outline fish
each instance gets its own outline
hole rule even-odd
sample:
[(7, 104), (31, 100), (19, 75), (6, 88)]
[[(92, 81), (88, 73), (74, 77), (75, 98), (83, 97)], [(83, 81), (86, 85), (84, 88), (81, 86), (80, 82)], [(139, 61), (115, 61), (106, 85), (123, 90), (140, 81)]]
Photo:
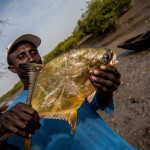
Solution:
[(93, 99), (96, 89), (91, 82), (89, 78), (90, 74), (93, 69), (98, 69), (102, 65), (115, 65), (117, 62), (116, 58), (116, 54), (111, 50), (106, 48), (82, 48), (78, 49), (73, 49), (63, 53), (44, 64), (24, 63), (19, 65), (20, 68), (27, 71), (29, 74), (29, 84), (30, 82), (28, 93), (28, 102), (38, 113), (41, 119), (43, 118), (52, 119), (60, 119), (68, 121), (71, 128), (71, 133), (72, 135), (76, 127), (77, 115), (77, 111), (83, 103), (88, 96), (89, 103)]
[[(56, 57), (44, 64), (26, 63), (19, 64), (19, 67), (23, 70), (28, 72), (29, 76), (29, 86), (27, 100), (27, 104), (31, 106), (39, 113), (40, 119), (44, 118), (51, 119), (60, 119), (68, 121), (71, 128), (71, 133), (72, 135), (76, 127), (77, 115), (77, 111), (86, 99), (86, 97), (89, 104), (92, 100), (96, 91), (96, 89), (92, 84), (89, 77), (93, 69), (99, 69), (101, 65), (109, 65), (113, 66), (119, 62), (116, 59), (116, 54), (111, 50), (107, 48), (82, 48), (78, 49), (73, 49), (65, 52)], [(24, 148), (26, 150), (31, 150), (31, 134), (28, 138), (23, 138)]]

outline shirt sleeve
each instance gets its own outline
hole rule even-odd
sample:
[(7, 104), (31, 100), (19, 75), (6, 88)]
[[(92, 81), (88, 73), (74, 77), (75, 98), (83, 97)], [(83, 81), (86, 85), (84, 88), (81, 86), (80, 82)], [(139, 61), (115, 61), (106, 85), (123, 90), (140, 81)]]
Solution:
[(105, 111), (109, 114), (113, 114), (114, 110), (114, 108), (113, 97), (110, 103), (106, 106), (105, 107), (101, 106), (99, 106), (99, 105), (96, 98), (96, 92), (94, 96), (94, 97), (91, 103), (90, 104), (92, 108), (96, 111), (99, 109), (100, 110)]
[(18, 103), (21, 102), (25, 104), (26, 104), (27, 94), (28, 94), (28, 90), (25, 90), (21, 91), (21, 92), (17, 97), (14, 102), (12, 102), (8, 108), (7, 107), (6, 111), (13, 107), (14, 106)]

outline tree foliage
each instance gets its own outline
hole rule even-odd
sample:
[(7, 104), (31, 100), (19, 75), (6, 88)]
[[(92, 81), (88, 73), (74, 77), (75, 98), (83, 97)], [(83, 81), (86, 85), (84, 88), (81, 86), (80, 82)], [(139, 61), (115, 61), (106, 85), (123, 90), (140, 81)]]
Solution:
[(1, 97), (0, 98), (0, 102), (6, 98), (7, 97), (13, 96), (11, 95), (13, 94), (17, 91), (23, 87), (23, 84), (20, 80), (19, 82), (15, 84), (13, 88)]
[(81, 20), (78, 21), (78, 26), (79, 30), (80, 30), (86, 35), (92, 33), (96, 33), (94, 32), (99, 31), (103, 32), (111, 25), (116, 21), (120, 13), (122, 13), (123, 10), (128, 8), (131, 0), (95, 0), (90, 1), (92, 2), (87, 2), (87, 8), (86, 12), (82, 14), (82, 16)]
[(56, 46), (56, 48), (50, 52), (50, 53), (45, 56), (43, 61), (44, 63), (50, 60), (58, 55), (63, 52), (69, 49), (74, 48), (77, 44), (83, 37), (88, 35), (92, 33), (93, 34), (99, 31), (103, 33), (104, 32), (116, 21), (118, 17), (124, 10), (129, 8), (129, 3), (130, 5), (131, 0), (92, 0), (88, 2), (87, 1), (87, 5), (86, 10), (82, 15), (80, 20), (78, 20), (77, 25), (72, 34), (72, 35), (62, 42)]

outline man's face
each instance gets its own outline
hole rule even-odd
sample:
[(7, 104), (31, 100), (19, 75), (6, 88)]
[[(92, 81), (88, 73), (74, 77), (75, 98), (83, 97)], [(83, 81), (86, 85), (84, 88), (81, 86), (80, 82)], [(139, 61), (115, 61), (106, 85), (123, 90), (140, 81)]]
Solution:
[(9, 55), (9, 57), (11, 60), (13, 64), (14, 65), (9, 65), (9, 70), (11, 70), (13, 72), (18, 74), (20, 78), (28, 78), (28, 74), (20, 68), (19, 67), (18, 65), (22, 63), (33, 63), (42, 64), (41, 58), (38, 52), (36, 47), (33, 44), (29, 43), (26, 43), (22, 44), (16, 47), (15, 51)]

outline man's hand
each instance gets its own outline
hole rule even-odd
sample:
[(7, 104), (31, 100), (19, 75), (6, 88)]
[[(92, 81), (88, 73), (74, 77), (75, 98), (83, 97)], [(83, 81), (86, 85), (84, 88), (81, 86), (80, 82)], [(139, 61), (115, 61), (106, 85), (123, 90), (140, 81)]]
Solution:
[(116, 68), (117, 67), (109, 66), (111, 65), (107, 65), (105, 66), (101, 66), (100, 69), (93, 70), (91, 74), (90, 79), (92, 83), (97, 89), (97, 100), (99, 105), (102, 106), (107, 106), (110, 102), (112, 100), (113, 92), (117, 89), (120, 84), (120, 79), (121, 75), (120, 74)]
[(28, 137), (30, 132), (32, 134), (36, 132), (36, 130), (40, 128), (41, 126), (39, 122), (39, 118), (38, 114), (34, 109), (27, 105), (20, 102), (21, 103), (18, 103), (13, 107), (6, 112), (1, 115), (0, 118), (0, 136), (2, 136), (9, 133), (16, 134), (24, 137)]

